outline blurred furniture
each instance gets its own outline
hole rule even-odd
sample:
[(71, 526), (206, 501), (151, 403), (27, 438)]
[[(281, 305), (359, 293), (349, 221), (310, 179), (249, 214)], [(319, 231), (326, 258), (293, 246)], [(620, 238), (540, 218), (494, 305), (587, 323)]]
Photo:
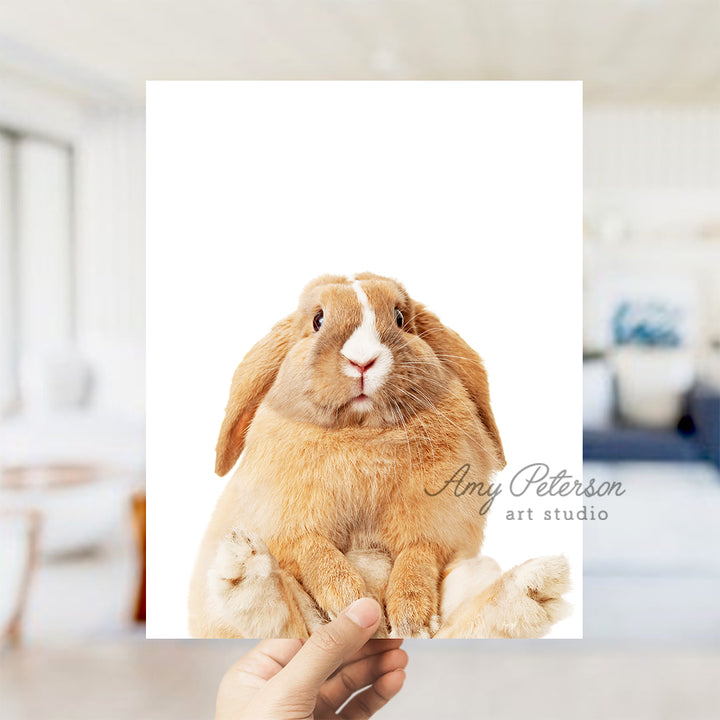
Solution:
[[(51, 496), (45, 508), (51, 533), (61, 533), (56, 539), (48, 538), (50, 552), (41, 553), (45, 545), (43, 532), (34, 552), (38, 560), (33, 578), (32, 591), (26, 598), (23, 626), (23, 646), (40, 645), (44, 647), (67, 642), (89, 642), (139, 634), (140, 629), (136, 622), (144, 616), (145, 595), (144, 548), (145, 526), (145, 509), (144, 492), (132, 496), (126, 478), (108, 478), (96, 482), (112, 485), (113, 501), (108, 508), (83, 501), (81, 496), (71, 494), (66, 503), (58, 503), (47, 483), (60, 483), (60, 497), (70, 489), (85, 491), (83, 484), (86, 479), (92, 486), (95, 468), (59, 467), (5, 469), (5, 484), (19, 484), (21, 489), (34, 478), (40, 495)], [(17, 576), (17, 561), (9, 564), (12, 557), (4, 535), (0, 531), (0, 607), (16, 595), (8, 578)], [(61, 487), (73, 478), (77, 487)]]
[(610, 353), (616, 380), (618, 413), (626, 423), (645, 428), (672, 428), (682, 415), (683, 398), (692, 386), (695, 376), (693, 351), (688, 347), (690, 305), (666, 298), (667, 289), (663, 288), (634, 299), (630, 291), (618, 302), (612, 317), (614, 343)]
[(660, 347), (637, 345), (625, 345), (614, 349), (613, 364), (617, 381), (618, 410), (623, 420), (635, 426), (647, 428), (671, 428), (676, 425), (682, 414), (684, 397), (692, 386), (694, 378), (694, 366), (692, 353), (687, 348), (673, 347)]
[(134, 614), (134, 619), (139, 622), (145, 621), (146, 617), (146, 493), (138, 492), (132, 496), (132, 509), (133, 525), (139, 569)]
[(704, 456), (720, 469), (720, 389), (705, 385), (697, 387), (690, 397), (689, 413), (694, 418), (695, 430), (698, 443), (703, 450)]
[(55, 556), (87, 550), (100, 545), (112, 528), (121, 522), (124, 501), (127, 491), (123, 488), (121, 480), (107, 468), (94, 465), (54, 465), (33, 465), (7, 466), (0, 471), (0, 505), (18, 510), (35, 511), (42, 515), (44, 526), (41, 550), (45, 556)]
[(25, 356), (20, 364), (20, 390), (21, 404), (24, 412), (31, 414), (41, 414), (66, 411), (84, 407), (89, 402), (92, 388), (92, 371), (89, 363), (72, 346)]
[(145, 429), (143, 417), (124, 416), (93, 410), (76, 409), (56, 412), (18, 414), (0, 420), (0, 466), (79, 465), (103, 465), (135, 472), (144, 471), (145, 445)]
[(133, 492), (144, 487), (145, 430), (142, 416), (79, 408), (62, 410), (56, 409), (14, 415), (0, 420), (0, 478), (5, 477), (4, 487), (0, 487), (0, 504), (26, 508), (39, 508), (45, 516), (40, 544), (43, 562), (37, 567), (24, 618), (24, 645), (87, 641), (138, 633), (140, 629), (134, 622), (138, 592), (138, 559), (133, 528), (130, 499)]
[(39, 531), (41, 520), (39, 513), (31, 510), (22, 511), (0, 510), (0, 519), (0, 582), (0, 650), (5, 646), (17, 646), (20, 641), (22, 629), (22, 621), (28, 599), (31, 583), (37, 564)]
[(610, 427), (602, 429), (585, 428), (583, 438), (585, 461), (710, 461), (720, 468), (720, 390), (699, 383), (686, 395), (686, 415), (676, 428), (660, 429), (630, 427), (617, 422)]
[(43, 543), (44, 552), (55, 554), (87, 549), (99, 543), (112, 525), (120, 524), (129, 493), (144, 475), (144, 424), (140, 421), (88, 410), (75, 410), (31, 412), (5, 418), (0, 423), (0, 470), (6, 479), (0, 489), (0, 500), (13, 507), (36, 507), (46, 515)]

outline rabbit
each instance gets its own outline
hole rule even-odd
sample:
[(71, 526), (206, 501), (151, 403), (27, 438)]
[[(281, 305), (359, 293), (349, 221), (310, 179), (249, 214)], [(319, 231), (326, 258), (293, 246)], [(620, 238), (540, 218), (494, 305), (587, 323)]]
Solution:
[(190, 632), (197, 637), (304, 637), (362, 595), (375, 594), (384, 606), (388, 633), (397, 637), (430, 637), (440, 625), (440, 587), (448, 569), (477, 556), (483, 541), (485, 518), (478, 493), (443, 491), (461, 467), (467, 466), (464, 482), (487, 487), (495, 473), (505, 466), (504, 450), (491, 407), (487, 375), (479, 355), (393, 279), (367, 273), (350, 277), (328, 274), (309, 283), (301, 294), (297, 310), (279, 322), (248, 353), (235, 371), (216, 449), (216, 474), (224, 476), (239, 462), (216, 507), (200, 547), (189, 593)]

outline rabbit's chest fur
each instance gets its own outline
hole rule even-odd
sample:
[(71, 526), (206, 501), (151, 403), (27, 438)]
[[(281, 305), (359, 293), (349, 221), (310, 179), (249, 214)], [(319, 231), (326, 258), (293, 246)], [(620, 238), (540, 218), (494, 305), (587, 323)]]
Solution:
[(484, 448), (483, 429), (470, 405), (458, 414), (456, 403), (453, 416), (445, 414), (418, 416), (402, 427), (385, 429), (353, 427), (332, 430), (284, 418), (270, 408), (261, 405), (249, 431), (244, 453), (234, 479), (238, 517), (233, 520), (253, 528), (264, 538), (287, 538), (314, 531), (326, 537), (343, 552), (355, 548), (382, 547), (393, 553), (409, 542), (425, 539), (456, 550), (466, 547), (470, 554), (478, 550), (485, 518), (479, 511), (485, 499), (473, 494), (438, 493), (465, 463), (471, 468), (467, 479), (488, 481), (493, 471)]

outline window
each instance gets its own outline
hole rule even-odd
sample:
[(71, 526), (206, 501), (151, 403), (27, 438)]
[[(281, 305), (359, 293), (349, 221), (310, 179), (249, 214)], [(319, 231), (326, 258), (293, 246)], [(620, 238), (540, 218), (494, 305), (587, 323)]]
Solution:
[(46, 355), (68, 347), (74, 342), (76, 318), (73, 208), (74, 160), (72, 147), (65, 143), (0, 128), (0, 414), (11, 412), (18, 407), (20, 382), (24, 367), (40, 360)]

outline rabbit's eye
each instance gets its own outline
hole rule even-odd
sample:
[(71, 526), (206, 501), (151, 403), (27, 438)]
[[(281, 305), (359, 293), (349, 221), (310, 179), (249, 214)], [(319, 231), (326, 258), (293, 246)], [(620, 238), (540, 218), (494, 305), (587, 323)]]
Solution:
[(404, 318), (402, 313), (397, 307), (395, 310), (395, 321), (398, 327), (401, 329), (404, 323)]
[(314, 331), (318, 332), (323, 323), (323, 311), (321, 310), (313, 317), (313, 327)]

